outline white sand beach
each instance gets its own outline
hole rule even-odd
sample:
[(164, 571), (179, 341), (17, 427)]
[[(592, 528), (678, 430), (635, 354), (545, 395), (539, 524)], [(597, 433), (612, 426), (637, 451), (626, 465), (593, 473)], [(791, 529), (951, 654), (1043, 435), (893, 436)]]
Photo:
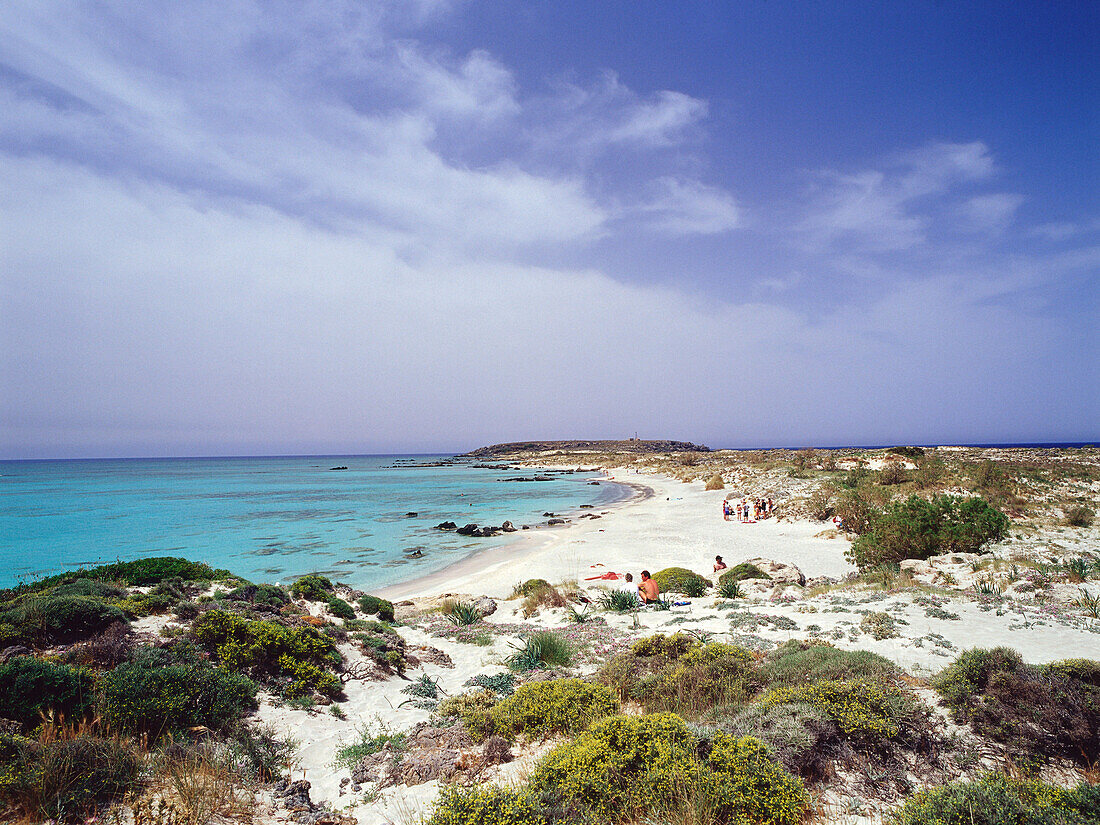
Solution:
[(768, 519), (755, 523), (739, 523), (734, 519), (723, 521), (721, 503), (731, 490), (706, 491), (702, 483), (684, 483), (674, 479), (618, 468), (607, 473), (615, 481), (651, 491), (594, 513), (599, 519), (575, 518), (568, 526), (543, 528), (508, 545), (482, 551), (437, 573), (379, 591), (379, 595), (392, 599), (415, 598), (449, 593), (464, 593), (505, 597), (516, 583), (534, 577), (554, 582), (585, 579), (607, 571), (639, 573), (643, 569), (654, 571), (677, 565), (705, 574), (711, 571), (715, 555), (721, 555), (730, 567), (745, 559), (764, 557), (798, 566), (808, 578), (826, 575), (840, 578), (856, 569), (843, 558), (849, 543), (842, 538), (818, 538), (828, 525), (806, 521), (788, 522)]

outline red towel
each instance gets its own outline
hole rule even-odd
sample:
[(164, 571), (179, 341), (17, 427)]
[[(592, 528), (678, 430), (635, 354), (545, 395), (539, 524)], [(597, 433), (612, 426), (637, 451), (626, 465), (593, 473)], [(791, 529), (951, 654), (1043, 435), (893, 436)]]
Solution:
[(584, 580), (590, 581), (601, 580), (617, 580), (621, 577), (616, 573), (612, 572), (608, 572), (598, 576), (588, 577)]

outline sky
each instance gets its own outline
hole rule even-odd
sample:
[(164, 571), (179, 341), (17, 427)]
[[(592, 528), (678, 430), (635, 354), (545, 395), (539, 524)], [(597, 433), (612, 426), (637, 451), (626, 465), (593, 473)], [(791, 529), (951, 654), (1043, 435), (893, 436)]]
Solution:
[(737, 3), (424, 0), (51, 2), (4, 0), (0, 19), (0, 458), (446, 452), (517, 439), (669, 437), (720, 447), (1100, 440), (1100, 3), (746, 0)]

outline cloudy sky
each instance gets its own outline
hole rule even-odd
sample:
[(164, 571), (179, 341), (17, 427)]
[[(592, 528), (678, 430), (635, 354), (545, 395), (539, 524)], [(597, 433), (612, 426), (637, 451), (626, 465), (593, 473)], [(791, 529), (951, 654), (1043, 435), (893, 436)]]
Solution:
[(0, 457), (185, 455), (458, 450), (510, 439), (578, 437), (677, 437), (725, 447), (1100, 439), (1100, 29), (1100, 5), (1090, 2), (645, 2), (422, 0), (53, 2), (4, 0), (0, 23)]

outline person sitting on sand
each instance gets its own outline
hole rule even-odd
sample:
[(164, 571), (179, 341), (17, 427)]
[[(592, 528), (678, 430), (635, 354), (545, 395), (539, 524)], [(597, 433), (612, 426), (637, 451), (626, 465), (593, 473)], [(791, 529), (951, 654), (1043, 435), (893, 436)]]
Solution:
[(639, 599), (639, 588), (633, 581), (633, 577), (631, 573), (626, 573), (624, 577), (624, 582), (618, 585), (616, 589), (623, 591), (633, 596), (636, 600)]
[(650, 604), (659, 600), (659, 589), (656, 582), (651, 578), (648, 570), (641, 571), (641, 582), (638, 589), (643, 604)]
[(715, 573), (719, 572), (728, 568), (720, 555), (715, 556), (715, 561), (713, 569)]

